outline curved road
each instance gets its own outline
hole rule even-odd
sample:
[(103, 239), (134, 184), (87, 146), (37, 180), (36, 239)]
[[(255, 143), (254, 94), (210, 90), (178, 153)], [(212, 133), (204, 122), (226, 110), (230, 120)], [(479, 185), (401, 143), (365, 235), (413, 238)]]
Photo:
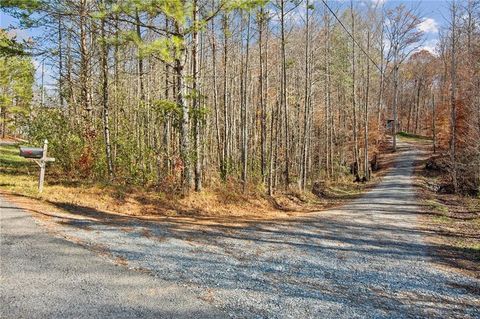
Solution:
[[(225, 226), (207, 220), (169, 219), (159, 222), (128, 219), (105, 213), (66, 206), (73, 214), (61, 215), (49, 220), (38, 219), (36, 225), (28, 214), (2, 201), (1, 228), (1, 317), (69, 317), (156, 318), (179, 317), (204, 318), (213, 316), (249, 318), (480, 318), (480, 280), (435, 267), (427, 253), (431, 248), (423, 238), (428, 235), (417, 228), (418, 208), (412, 176), (412, 164), (419, 153), (405, 144), (401, 144), (401, 152), (395, 164), (379, 185), (362, 197), (338, 209), (310, 214), (303, 218)], [(108, 253), (100, 256), (83, 247), (101, 247)], [(56, 237), (46, 233), (43, 226), (56, 230)], [(63, 238), (82, 243), (81, 247)], [(115, 266), (119, 259), (125, 265)]]

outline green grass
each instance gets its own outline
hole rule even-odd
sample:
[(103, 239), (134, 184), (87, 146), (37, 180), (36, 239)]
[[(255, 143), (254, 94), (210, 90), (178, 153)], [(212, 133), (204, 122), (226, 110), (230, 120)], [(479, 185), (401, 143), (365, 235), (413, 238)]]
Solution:
[(413, 134), (401, 131), (403, 132), (397, 132), (397, 136), (408, 139), (419, 140), (431, 140), (431, 138), (429, 137), (418, 135)]
[(441, 215), (439, 216), (434, 216), (433, 218), (434, 222), (441, 223), (447, 223), (451, 222), (451, 218), (447, 216)]
[(469, 248), (473, 250), (477, 256), (477, 259), (480, 260), (480, 244), (474, 244), (469, 247)]
[[(448, 213), (448, 208), (447, 206), (440, 203), (435, 200), (426, 200), (425, 203), (430, 209), (435, 211), (444, 213)], [(445, 217), (447, 216), (442, 216)]]
[(37, 164), (20, 156), (19, 153), (19, 147), (15, 145), (0, 145), (0, 187), (2, 188), (16, 193), (28, 195), (36, 195), (38, 176), (39, 170)]
[(20, 167), (23, 163), (27, 162), (27, 160), (19, 155), (19, 147), (15, 145), (0, 145), (0, 162), (2, 165), (6, 165), (16, 167)]

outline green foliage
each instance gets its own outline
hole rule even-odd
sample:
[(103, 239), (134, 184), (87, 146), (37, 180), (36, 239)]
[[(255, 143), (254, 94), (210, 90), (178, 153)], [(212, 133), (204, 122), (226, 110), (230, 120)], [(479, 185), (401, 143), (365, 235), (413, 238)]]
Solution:
[(0, 0), (0, 9), (7, 12), (11, 15), (19, 19), (22, 25), (27, 28), (35, 25), (35, 19), (32, 18), (32, 15), (39, 9), (47, 7), (47, 0)]
[(0, 29), (0, 57), (8, 57), (25, 55), (24, 49), (25, 49), (23, 44), (19, 43), (13, 36), (13, 38), (9, 36), (8, 35), (5, 31)]
[(191, 10), (187, 10), (191, 4), (181, 0), (145, 0), (147, 1), (139, 0), (124, 0), (116, 3), (111, 7), (111, 12), (116, 14), (125, 13), (132, 15), (136, 12), (143, 12), (147, 13), (151, 16), (156, 16), (162, 14), (179, 23), (184, 24)]
[(331, 46), (330, 51), (336, 54), (331, 54), (330, 61), (331, 65), (330, 68), (332, 72), (333, 79), (339, 84), (336, 85), (342, 86), (346, 89), (352, 85), (351, 66), (351, 41), (348, 40), (343, 31), (339, 26), (333, 28), (331, 34)]
[(36, 10), (46, 3), (44, 2), (46, 1), (38, 0), (1, 0), (0, 3), (0, 8), (3, 9), (16, 9), (25, 10), (29, 12), (34, 12), (32, 11)]
[(225, 8), (227, 10), (244, 10), (249, 11), (254, 9), (260, 6), (264, 6), (269, 2), (266, 0), (229, 0), (231, 1), (226, 1)]
[(166, 38), (161, 38), (153, 41), (147, 44), (143, 43), (139, 44), (140, 51), (140, 55), (143, 57), (153, 55), (168, 63), (173, 62), (173, 58), (171, 54), (173, 47), (173, 42)]
[(180, 119), (180, 118), (182, 114), (182, 110), (180, 106), (174, 101), (162, 99), (161, 99), (153, 101), (154, 110), (155, 109), (163, 118), (171, 116), (175, 118), (176, 119)]
[(190, 109), (190, 113), (189, 111), (191, 117), (194, 118), (198, 119), (201, 123), (205, 124), (207, 116), (210, 111), (209, 107), (203, 106), (195, 109)]
[(0, 106), (6, 114), (7, 127), (11, 132), (23, 128), (30, 113), (31, 104), (33, 93), (32, 89), (34, 81), (34, 67), (30, 57), (24, 56), (5, 56), (0, 59)]
[(0, 31), (0, 57), (5, 57), (21, 55), (25, 54), (23, 48), (23, 46), (14, 39), (7, 37), (5, 31), (1, 30)]
[(37, 146), (42, 146), (45, 139), (49, 140), (49, 154), (56, 159), (55, 165), (61, 168), (65, 173), (70, 174), (74, 173), (79, 170), (78, 162), (81, 157), (85, 144), (81, 136), (71, 126), (67, 117), (63, 114), (61, 110), (52, 108), (42, 108), (33, 116), (29, 126), (29, 130), (28, 135), (31, 142)]
[(173, 62), (175, 58), (180, 58), (180, 52), (184, 47), (184, 38), (174, 35), (169, 38), (161, 38), (147, 43), (139, 41), (135, 43), (139, 46), (141, 56), (144, 57), (148, 56), (153, 55), (157, 57), (165, 62), (169, 63)]
[[(131, 15), (141, 13), (147, 13), (150, 17), (161, 16), (165, 16), (171, 19), (175, 25), (179, 26), (179, 30), (174, 32), (167, 31), (167, 37), (148, 42), (140, 40), (137, 35), (132, 32), (123, 33), (122, 40), (125, 42), (132, 42), (139, 47), (141, 56), (146, 56), (153, 55), (166, 62), (172, 62), (175, 58), (179, 58), (181, 52), (185, 47), (185, 36), (203, 29), (207, 23), (206, 17), (216, 13), (205, 14), (205, 18), (200, 17), (193, 25), (192, 22), (193, 5), (192, 1), (174, 0), (151, 0), (147, 1), (137, 0), (124, 0), (111, 6), (110, 12), (115, 14), (126, 13)], [(224, 11), (239, 10), (252, 10), (257, 7), (266, 5), (267, 0), (228, 0), (220, 2)], [(102, 18), (108, 15), (106, 7), (102, 11), (95, 13), (95, 17)]]

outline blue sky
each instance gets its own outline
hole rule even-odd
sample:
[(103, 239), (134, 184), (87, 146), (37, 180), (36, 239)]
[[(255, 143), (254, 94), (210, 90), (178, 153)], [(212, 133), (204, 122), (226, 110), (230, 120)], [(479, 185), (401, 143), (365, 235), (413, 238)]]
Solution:
[(437, 42), (439, 34), (439, 29), (442, 27), (446, 27), (448, 23), (447, 20), (449, 16), (449, 9), (450, 1), (442, 0), (432, 0), (416, 1), (408, 0), (410, 1), (390, 0), (372, 0), (370, 1), (382, 2), (387, 7), (394, 7), (402, 3), (409, 5), (418, 5), (423, 19), (422, 25), (419, 27), (425, 34), (425, 42), (422, 47), (432, 52), (433, 51)]
[[(423, 18), (423, 22), (420, 27), (425, 34), (425, 41), (422, 48), (426, 49), (433, 52), (438, 39), (439, 29), (447, 24), (448, 14), (448, 9), (450, 2), (446, 0), (425, 0), (421, 1), (409, 0), (355, 0), (356, 5), (360, 6), (373, 3), (383, 4), (387, 8), (396, 6), (402, 3), (408, 6), (417, 6)], [(8, 15), (0, 11), (0, 28), (9, 28), (17, 26), (17, 21)], [(15, 33), (19, 38), (24, 39), (28, 38), (32, 36), (40, 36), (42, 31), (33, 29), (31, 30), (18, 30), (10, 31)], [(337, 3), (340, 7), (349, 5), (350, 1), (348, 0), (329, 0), (328, 3)], [(35, 61), (37, 69), (37, 79), (40, 79), (40, 61)], [(319, 2), (318, 5), (322, 5), (319, 0), (314, 0), (314, 2)], [(51, 78), (48, 74), (50, 73), (47, 69), (47, 78)], [(47, 79), (48, 81), (52, 79)]]

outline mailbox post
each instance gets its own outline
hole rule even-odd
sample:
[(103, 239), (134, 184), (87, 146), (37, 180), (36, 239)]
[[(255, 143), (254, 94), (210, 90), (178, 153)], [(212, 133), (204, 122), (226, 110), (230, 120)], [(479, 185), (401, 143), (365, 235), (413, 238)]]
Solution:
[(40, 168), (40, 172), (38, 184), (38, 191), (40, 194), (43, 190), (44, 179), (45, 175), (46, 163), (55, 161), (55, 158), (51, 158), (47, 157), (48, 144), (48, 140), (45, 139), (43, 149), (39, 148), (20, 148), (20, 155), (26, 158), (33, 159), (37, 164)]
[(38, 186), (38, 190), (40, 194), (43, 190), (44, 178), (45, 174), (46, 162), (47, 156), (48, 142), (46, 139), (44, 142), (42, 159), (39, 161), (40, 171), (39, 181)]

